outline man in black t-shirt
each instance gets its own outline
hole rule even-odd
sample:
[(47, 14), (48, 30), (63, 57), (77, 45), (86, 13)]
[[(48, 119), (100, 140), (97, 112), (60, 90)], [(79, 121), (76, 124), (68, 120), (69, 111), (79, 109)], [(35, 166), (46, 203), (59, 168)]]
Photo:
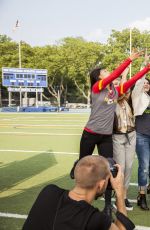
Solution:
[(70, 191), (62, 189), (55, 185), (49, 185), (44, 188), (39, 195), (36, 200), (31, 209), (27, 219), (24, 224), (23, 230), (86, 230), (123, 230), (125, 229), (121, 222), (117, 219), (115, 223), (111, 223), (110, 217), (105, 214), (92, 206), (91, 203), (105, 192), (109, 179), (114, 190), (116, 194), (116, 202), (118, 210), (119, 211), (126, 215), (126, 211), (124, 202), (123, 185), (123, 181), (121, 169), (119, 165), (115, 165), (118, 167), (118, 173), (115, 178), (111, 175), (108, 161), (104, 157), (100, 156), (86, 156), (79, 161), (76, 166), (74, 174), (75, 176), (75, 187)]

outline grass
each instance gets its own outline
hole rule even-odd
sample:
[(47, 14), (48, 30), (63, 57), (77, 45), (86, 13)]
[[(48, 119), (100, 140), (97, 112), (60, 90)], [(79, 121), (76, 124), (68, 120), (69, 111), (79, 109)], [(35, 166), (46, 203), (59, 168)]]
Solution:
[[(50, 183), (56, 184), (64, 188), (70, 189), (73, 185), (73, 181), (69, 178), (69, 173), (73, 163), (77, 158), (79, 154), (66, 154), (69, 153), (79, 153), (79, 143), (82, 130), (88, 118), (88, 114), (29, 114), (5, 114), (1, 113), (0, 116), (0, 166), (0, 212), (27, 215), (40, 190), (46, 185)], [(145, 212), (139, 209), (135, 203), (134, 205), (134, 211), (129, 212), (129, 217), (133, 220), (136, 225), (146, 226), (150, 227), (149, 212)], [(8, 218), (0, 217), (0, 230), (16, 230), (21, 229), (24, 222), (24, 219)], [(137, 193), (137, 186), (130, 186), (129, 191), (129, 199), (136, 199)], [(131, 182), (136, 183), (137, 181), (137, 160), (135, 160), (133, 170)], [(100, 199), (93, 204), (99, 208), (103, 208), (104, 202)], [(148, 197), (148, 203), (150, 207), (150, 197)], [(17, 152), (16, 150), (21, 150)]]

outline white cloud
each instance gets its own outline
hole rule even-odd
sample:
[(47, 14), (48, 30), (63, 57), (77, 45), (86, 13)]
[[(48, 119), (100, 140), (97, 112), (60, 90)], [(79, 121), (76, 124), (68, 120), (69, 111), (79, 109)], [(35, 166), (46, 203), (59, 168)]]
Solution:
[(98, 28), (82, 36), (88, 41), (99, 42), (106, 42), (106, 41), (108, 37), (108, 30), (107, 33), (102, 29), (100, 28)]
[(138, 20), (133, 22), (128, 26), (131, 28), (135, 28), (135, 27), (141, 31), (147, 30), (150, 31), (150, 17), (148, 17), (142, 20)]

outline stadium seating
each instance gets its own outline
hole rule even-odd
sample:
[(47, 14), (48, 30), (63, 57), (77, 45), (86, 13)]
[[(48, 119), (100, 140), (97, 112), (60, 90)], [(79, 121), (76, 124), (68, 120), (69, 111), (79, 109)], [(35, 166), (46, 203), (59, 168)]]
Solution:
[[(19, 107), (21, 108), (17, 107), (3, 107), (1, 108), (1, 112), (58, 112), (58, 107), (54, 107), (50, 106), (48, 107), (41, 106), (37, 107)], [(60, 106), (59, 111), (69, 111), (69, 108), (61, 107)]]

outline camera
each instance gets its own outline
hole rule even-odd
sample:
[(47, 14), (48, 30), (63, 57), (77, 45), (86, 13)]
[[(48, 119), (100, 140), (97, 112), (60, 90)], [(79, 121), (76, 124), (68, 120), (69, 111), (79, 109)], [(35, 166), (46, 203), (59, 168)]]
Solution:
[[(110, 171), (115, 179), (116, 175), (117, 177), (118, 169), (115, 165), (117, 163), (112, 159), (114, 158), (107, 158), (107, 159), (109, 163)], [(110, 180), (109, 179), (107, 189), (112, 190), (114, 189), (112, 188)]]
[(112, 159), (114, 158), (107, 158), (107, 159), (109, 163), (110, 170), (114, 178), (117, 176), (118, 170), (119, 169), (115, 166), (116, 162)]

